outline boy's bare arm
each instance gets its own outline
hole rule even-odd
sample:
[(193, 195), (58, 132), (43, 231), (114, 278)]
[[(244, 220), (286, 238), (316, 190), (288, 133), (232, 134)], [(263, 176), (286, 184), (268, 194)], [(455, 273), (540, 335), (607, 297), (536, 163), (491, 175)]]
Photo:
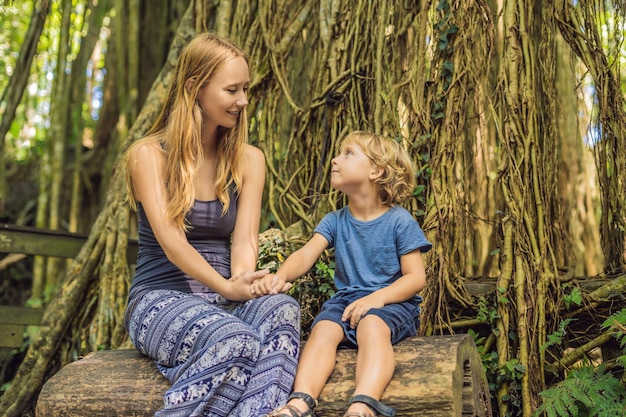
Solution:
[(385, 305), (403, 302), (410, 299), (426, 286), (425, 270), (421, 253), (418, 249), (400, 257), (402, 272), (402, 276), (392, 284), (355, 301), (346, 307), (341, 320), (350, 320), (351, 327), (355, 328), (362, 317), (372, 308), (381, 308)]
[(302, 247), (290, 255), (280, 267), (275, 274), (270, 274), (261, 279), (255, 281), (252, 288), (255, 294), (265, 295), (266, 294), (275, 294), (279, 292), (284, 292), (290, 288), (290, 283), (310, 270), (322, 253), (328, 247), (329, 243), (322, 235), (315, 233), (309, 241)]
[(426, 275), (422, 255), (419, 249), (417, 249), (404, 255), (400, 259), (402, 272), (402, 276), (392, 284), (376, 292), (384, 304), (400, 303), (413, 297), (426, 286)]

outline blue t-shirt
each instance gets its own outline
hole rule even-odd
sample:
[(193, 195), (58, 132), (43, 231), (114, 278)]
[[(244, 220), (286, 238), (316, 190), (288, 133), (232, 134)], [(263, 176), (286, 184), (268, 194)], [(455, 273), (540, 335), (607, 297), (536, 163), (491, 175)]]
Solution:
[(416, 249), (423, 253), (429, 251), (432, 245), (426, 238), (420, 226), (407, 210), (399, 206), (392, 207), (376, 219), (369, 221), (361, 221), (353, 217), (347, 206), (328, 214), (324, 217), (314, 231), (322, 235), (329, 243), (329, 247), (335, 247), (335, 285), (337, 290), (364, 289), (375, 290), (388, 286), (402, 276), (400, 257)]

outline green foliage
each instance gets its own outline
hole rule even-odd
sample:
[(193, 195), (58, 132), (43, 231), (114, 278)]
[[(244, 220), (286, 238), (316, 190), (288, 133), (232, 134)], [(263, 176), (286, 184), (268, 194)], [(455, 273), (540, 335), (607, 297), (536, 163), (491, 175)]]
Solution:
[[(417, 185), (413, 192), (413, 197), (418, 203), (419, 209), (414, 210), (414, 214), (418, 217), (422, 217), (426, 214), (423, 208), (427, 206), (427, 185), (432, 175), (432, 167), (430, 164), (430, 155), (427, 152), (423, 153), (419, 153), (413, 157), (417, 158), (418, 168), (416, 172), (416, 179)], [(412, 145), (415, 146), (422, 141), (417, 141)]]
[[(571, 305), (581, 306), (583, 297), (581, 292), (579, 288), (574, 286), (575, 287), (571, 287), (571, 291), (565, 295), (563, 299), (567, 309), (569, 309)], [(564, 290), (567, 291), (568, 287), (564, 286)]]
[(519, 363), (519, 358), (512, 358), (511, 360), (507, 361), (498, 368), (496, 380), (497, 386), (500, 386), (507, 381), (509, 388), (508, 393), (500, 398), (501, 401), (508, 404), (506, 417), (522, 416), (522, 405), (521, 386), (520, 382), (527, 370), (525, 366)]
[(617, 339), (624, 354), (617, 358), (617, 362), (622, 368), (626, 369), (626, 308), (625, 308), (606, 319), (602, 325), (602, 329), (607, 329), (611, 331), (616, 339)]
[(4, 392), (8, 390), (11, 385), (11, 383), (9, 382), (3, 383), (5, 384), (0, 385), (0, 395), (4, 393)]
[(4, 30), (0, 31), (0, 91), (4, 91), (9, 81), (9, 77), (12, 73), (22, 44), (27, 30), (32, 8), (32, 2), (19, 2), (10, 4), (0, 4), (0, 25)]
[[(518, 358), (513, 358), (500, 365), (499, 353), (491, 349), (494, 338), (498, 333), (496, 322), (500, 317), (495, 303), (509, 302), (502, 299), (502, 291), (498, 291), (487, 297), (478, 297), (477, 304), (476, 319), (487, 324), (491, 333), (489, 337), (482, 336), (469, 328), (468, 333), (472, 336), (479, 352), (485, 371), (494, 409), (497, 409), (498, 405), (496, 398), (501, 395), (498, 391), (503, 384), (508, 384), (507, 394), (500, 397), (499, 400), (509, 405), (505, 417), (522, 416), (522, 409), (521, 380), (527, 372), (526, 367), (520, 363)], [(517, 335), (514, 328), (507, 334), (512, 344), (517, 343)]]
[[(451, 7), (448, 0), (440, 0), (437, 7), (437, 11), (442, 13), (442, 17), (434, 26), (438, 33), (438, 39), (437, 48), (442, 51), (441, 56), (445, 59), (442, 65), (440, 76), (442, 83), (442, 89), (445, 93), (449, 88), (452, 82), (454, 70), (454, 65), (451, 60), (454, 49), (450, 44), (458, 31), (458, 27), (450, 22), (451, 11)], [(433, 111), (431, 115), (433, 120), (442, 119), (445, 115), (444, 111), (446, 102), (442, 95), (438, 95), (439, 101), (434, 102)]]
[(271, 273), (276, 272), (280, 264), (296, 249), (294, 243), (287, 238), (284, 233), (275, 229), (270, 229), (262, 234), (259, 239), (259, 256), (257, 264), (257, 269), (269, 269)]
[(626, 388), (611, 373), (606, 373), (604, 367), (600, 366), (596, 369), (588, 363), (582, 367), (572, 370), (562, 382), (540, 394), (543, 400), (542, 405), (535, 410), (533, 416), (538, 416), (545, 412), (548, 417), (609, 417), (626, 416)]
[(569, 319), (562, 320), (559, 324), (558, 329), (553, 333), (547, 336), (548, 340), (545, 344), (540, 347), (542, 351), (546, 349), (551, 346), (557, 346), (561, 345), (564, 338), (567, 333), (566, 328), (569, 324), (569, 323), (575, 319), (567, 318)]
[(476, 317), (479, 320), (490, 324), (493, 329), (494, 327), (495, 320), (499, 318), (498, 312), (495, 306), (488, 301), (485, 297), (479, 297), (478, 302), (478, 309)]
[(335, 265), (335, 261), (331, 260), (327, 264), (319, 260), (315, 265), (315, 274), (319, 279), (319, 285), (317, 289), (319, 293), (329, 299), (335, 292), (333, 283), (334, 279)]
[(493, 396), (497, 388), (495, 377), (498, 371), (498, 354), (494, 351), (486, 351), (485, 346), (487, 339), (486, 337), (482, 336), (472, 329), (468, 329), (468, 333), (473, 339), (481, 358), (481, 361), (485, 369), (487, 377), (489, 389)]
[(602, 329), (608, 329), (614, 332), (615, 338), (620, 342), (620, 346), (624, 348), (626, 344), (626, 307), (620, 311), (612, 315), (605, 320), (602, 325)]
[[(595, 368), (589, 361), (585, 361), (582, 366), (572, 370), (562, 382), (540, 393), (543, 402), (532, 416), (538, 416), (544, 413), (549, 417), (613, 417), (626, 416), (626, 386), (614, 375), (606, 370), (604, 365)], [(601, 327), (613, 333), (616, 339), (620, 342), (620, 346), (625, 350), (626, 340), (626, 309), (622, 309), (605, 320)], [(557, 331), (548, 337), (549, 341), (544, 347), (560, 344), (570, 319), (561, 322)], [(622, 355), (616, 362), (623, 367), (626, 363), (626, 356)]]
[[(334, 270), (335, 266), (334, 255), (333, 251), (326, 251), (310, 271), (295, 281), (289, 292), (300, 304), (302, 315), (302, 335), (305, 339), (309, 332), (311, 323), (320, 310), (323, 303), (334, 294)], [(257, 266), (260, 270), (266, 268), (272, 272), (276, 271), (289, 255), (305, 243), (305, 239), (299, 236), (288, 236), (283, 232), (276, 229), (270, 229), (259, 236), (259, 258)]]

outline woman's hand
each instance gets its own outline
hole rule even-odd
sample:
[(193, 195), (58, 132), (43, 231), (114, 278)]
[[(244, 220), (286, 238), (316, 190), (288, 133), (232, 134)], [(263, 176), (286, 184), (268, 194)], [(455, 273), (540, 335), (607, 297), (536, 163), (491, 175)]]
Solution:
[(269, 272), (268, 268), (263, 270), (253, 271), (248, 271), (237, 274), (232, 277), (227, 281), (228, 283), (222, 295), (229, 300), (236, 301), (247, 301), (257, 297), (260, 295), (253, 293), (252, 284), (266, 276)]

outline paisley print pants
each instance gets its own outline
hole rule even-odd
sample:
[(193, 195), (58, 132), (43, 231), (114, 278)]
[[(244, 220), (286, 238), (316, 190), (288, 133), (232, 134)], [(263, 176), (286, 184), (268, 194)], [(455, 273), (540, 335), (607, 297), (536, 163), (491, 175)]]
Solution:
[(146, 293), (131, 302), (126, 313), (126, 324), (131, 340), (138, 351), (154, 360), (161, 373), (173, 384), (165, 394), (165, 407), (154, 415), (158, 417), (195, 416), (226, 417), (253, 417), (262, 415), (285, 403), (293, 384), (299, 352), (300, 309), (296, 301), (286, 294), (269, 295), (241, 303), (228, 301), (216, 294), (189, 294), (168, 290), (155, 290)]

